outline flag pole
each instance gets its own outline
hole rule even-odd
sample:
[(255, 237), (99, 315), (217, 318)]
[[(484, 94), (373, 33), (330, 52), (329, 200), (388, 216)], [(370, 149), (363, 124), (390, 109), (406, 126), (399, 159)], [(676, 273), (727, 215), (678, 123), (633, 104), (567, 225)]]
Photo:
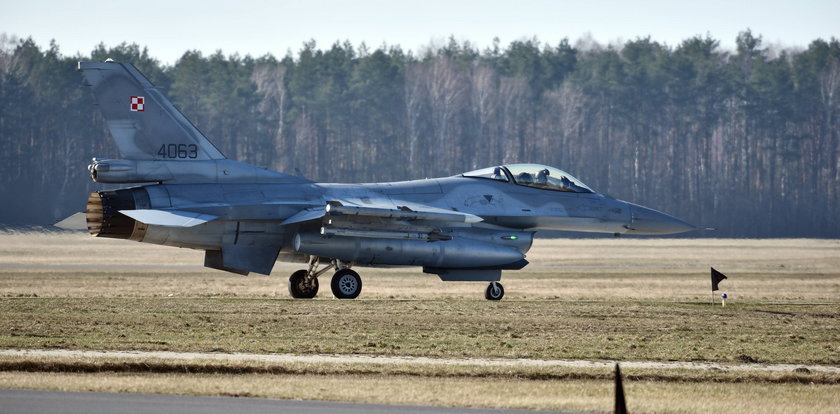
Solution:
[(615, 365), (615, 395), (614, 414), (627, 414), (627, 411), (625, 398), (620, 369), (618, 362)]
[(714, 307), (715, 299), (715, 293), (718, 289), (718, 284), (727, 278), (726, 276), (715, 269), (711, 266), (711, 278), (712, 300), (712, 304)]

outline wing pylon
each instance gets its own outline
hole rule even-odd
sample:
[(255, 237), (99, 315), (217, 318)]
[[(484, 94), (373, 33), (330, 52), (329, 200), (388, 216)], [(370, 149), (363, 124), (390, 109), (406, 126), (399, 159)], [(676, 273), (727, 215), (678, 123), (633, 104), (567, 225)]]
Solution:
[(331, 215), (350, 215), (409, 220), (419, 220), (434, 221), (453, 222), (473, 224), (484, 220), (480, 217), (472, 214), (438, 209), (430, 210), (415, 210), (405, 206), (398, 206), (398, 209), (392, 209), (372, 207), (352, 206), (348, 206), (332, 204), (328, 204), (325, 211)]

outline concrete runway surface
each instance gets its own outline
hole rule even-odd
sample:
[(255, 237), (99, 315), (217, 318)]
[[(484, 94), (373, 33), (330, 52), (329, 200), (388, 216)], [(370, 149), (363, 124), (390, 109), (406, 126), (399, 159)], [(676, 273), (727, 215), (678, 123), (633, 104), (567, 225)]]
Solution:
[(407, 406), (338, 402), (286, 400), (274, 399), (167, 395), (118, 393), (74, 392), (0, 389), (0, 414), (122, 414), (149, 413), (172, 414), (227, 414), (231, 413), (252, 414), (273, 413), (328, 414), (397, 413), (420, 414), (496, 414), (534, 413), (534, 411), (469, 408), (462, 408)]

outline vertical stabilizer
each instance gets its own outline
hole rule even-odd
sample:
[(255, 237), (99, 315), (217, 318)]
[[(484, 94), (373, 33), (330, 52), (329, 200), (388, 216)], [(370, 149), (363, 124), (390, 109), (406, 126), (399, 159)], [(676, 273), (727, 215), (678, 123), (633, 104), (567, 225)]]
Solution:
[(131, 64), (106, 61), (108, 62), (79, 62), (78, 68), (83, 74), (86, 84), (91, 88), (112, 135), (124, 159), (135, 160), (164, 160), (171, 161), (214, 160), (225, 159), (224, 155), (143, 75)]

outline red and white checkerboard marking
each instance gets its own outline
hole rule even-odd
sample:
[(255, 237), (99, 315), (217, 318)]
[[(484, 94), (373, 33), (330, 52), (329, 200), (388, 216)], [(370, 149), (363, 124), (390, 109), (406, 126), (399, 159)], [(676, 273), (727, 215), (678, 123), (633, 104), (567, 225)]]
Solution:
[(131, 103), (130, 110), (134, 112), (143, 112), (144, 110), (144, 97), (140, 96), (131, 96)]

